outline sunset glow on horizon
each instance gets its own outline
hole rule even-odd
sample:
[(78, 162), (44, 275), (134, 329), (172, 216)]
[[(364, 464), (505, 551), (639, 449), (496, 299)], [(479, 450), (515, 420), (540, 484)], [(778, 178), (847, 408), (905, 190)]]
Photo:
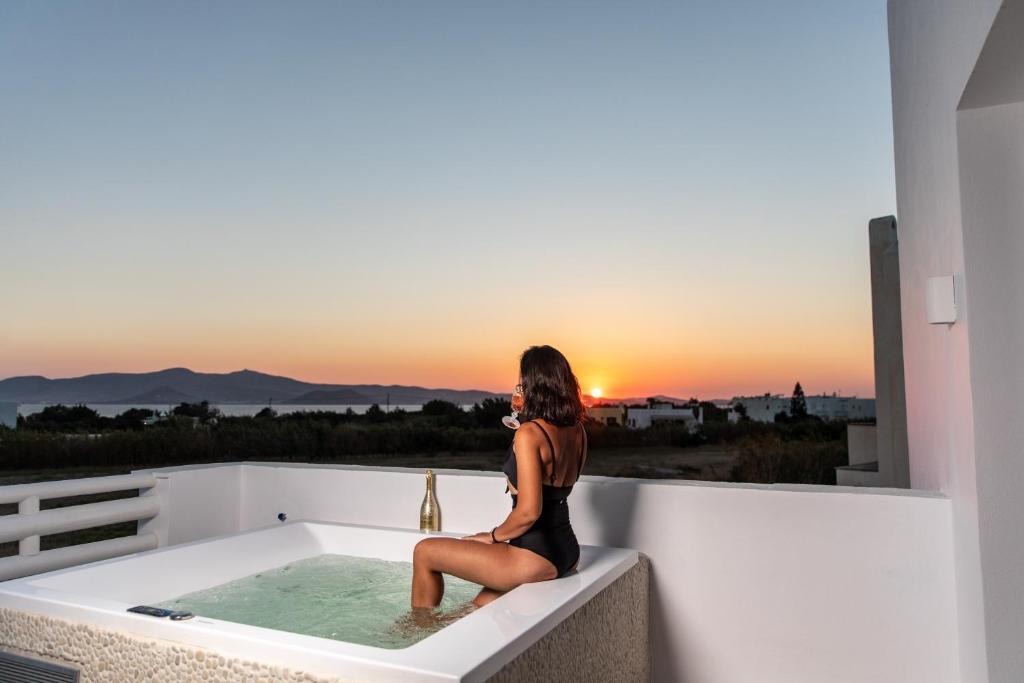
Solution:
[(17, 67), (0, 71), (6, 158), (0, 177), (0, 376), (43, 375), (51, 378), (184, 367), (203, 373), (250, 369), (318, 383), (414, 385), (509, 392), (516, 381), (519, 355), (530, 345), (551, 344), (567, 355), (585, 391), (595, 398), (662, 395), (709, 398), (789, 392), (798, 380), (807, 391), (874, 396), (867, 222), (895, 211), (885, 4), (700, 6), (593, 3), (585, 9), (542, 3), (494, 5), (313, 2), (300, 7), (227, 2), (201, 6), (8, 5), (0, 9), (0, 57)]

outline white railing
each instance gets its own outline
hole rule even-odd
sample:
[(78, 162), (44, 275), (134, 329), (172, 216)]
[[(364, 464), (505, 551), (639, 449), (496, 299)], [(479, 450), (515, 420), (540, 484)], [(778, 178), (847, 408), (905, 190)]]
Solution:
[(157, 515), (160, 505), (159, 496), (145, 496), (77, 505), (40, 511), (40, 501), (48, 499), (146, 489), (156, 487), (156, 478), (146, 473), (0, 486), (0, 504), (18, 504), (18, 514), (0, 516), (0, 543), (19, 541), (19, 555), (0, 559), (0, 581), (151, 549), (158, 546), (156, 534), (148, 533), (70, 546), (40, 552), (40, 536), (96, 527), (111, 524), (149, 519)]

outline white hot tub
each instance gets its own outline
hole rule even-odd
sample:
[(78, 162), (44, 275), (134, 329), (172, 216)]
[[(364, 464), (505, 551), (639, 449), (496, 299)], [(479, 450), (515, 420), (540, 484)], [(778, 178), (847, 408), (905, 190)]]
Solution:
[(579, 571), (557, 580), (525, 584), (406, 648), (388, 649), (246, 625), (199, 616), (182, 622), (128, 613), (127, 607), (151, 604), (229, 582), (296, 561), (327, 554), (410, 562), (414, 545), (426, 535), (412, 530), (299, 520), (265, 528), (155, 550), (83, 566), (0, 583), (0, 608), (76, 622), (141, 638), (154, 638), (212, 651), (228, 659), (256, 662), (321, 676), (370, 681), (484, 681), (639, 562), (635, 550), (583, 546)]

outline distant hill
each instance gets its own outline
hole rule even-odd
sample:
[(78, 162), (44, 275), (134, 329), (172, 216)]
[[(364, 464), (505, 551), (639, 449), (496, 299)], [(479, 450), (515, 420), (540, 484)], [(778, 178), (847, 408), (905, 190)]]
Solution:
[(363, 395), (350, 389), (342, 389), (338, 390), (315, 390), (294, 398), (288, 400), (287, 404), (297, 404), (301, 405), (305, 404), (334, 405), (363, 405), (372, 404), (373, 402)]
[(421, 405), (429, 400), (440, 399), (462, 404), (473, 404), (486, 398), (502, 396), (490, 392), (473, 390), (436, 389), (401, 385), (340, 385), (311, 383), (249, 370), (226, 373), (198, 373), (185, 368), (173, 368), (149, 373), (103, 373), (63, 379), (50, 379), (38, 376), (14, 377), (0, 381), (0, 401), (11, 401), (24, 404), (55, 403), (165, 404), (206, 400), (215, 403), (261, 404), (271, 400), (279, 405), (298, 401), (306, 404), (321, 403), (342, 403), (355, 405), (390, 401), (391, 405)]
[(681, 405), (686, 403), (690, 400), (662, 395), (648, 397), (631, 397), (619, 398), (603, 397), (599, 399), (591, 399), (595, 405), (616, 405), (620, 404), (633, 405), (639, 405), (646, 404), (649, 397), (660, 403), (672, 403)]
[(509, 395), (504, 395), (478, 390), (435, 389), (415, 386), (393, 385), (348, 385), (340, 388), (351, 389), (368, 398), (371, 403), (383, 404), (389, 401), (391, 405), (421, 405), (431, 400), (442, 400), (461, 405), (467, 405), (477, 403), (489, 398), (510, 399)]
[(166, 386), (162, 386), (157, 388), (132, 397), (115, 402), (130, 405), (165, 404), (196, 403), (200, 401), (195, 397)]

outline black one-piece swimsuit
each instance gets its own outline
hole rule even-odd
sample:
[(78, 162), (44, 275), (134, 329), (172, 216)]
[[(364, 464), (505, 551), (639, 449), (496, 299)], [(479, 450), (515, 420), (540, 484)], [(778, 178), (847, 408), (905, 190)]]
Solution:
[[(580, 547), (570, 523), (568, 507), (566, 500), (574, 485), (558, 487), (553, 485), (555, 468), (555, 447), (546, 430), (540, 423), (536, 423), (547, 439), (552, 452), (552, 484), (542, 484), (542, 508), (540, 516), (528, 530), (520, 536), (508, 540), (510, 545), (528, 549), (546, 558), (556, 567), (559, 577), (564, 576), (580, 557)], [(503, 467), (503, 471), (518, 491), (516, 459), (512, 444)], [(580, 458), (585, 451), (586, 433), (583, 429), (583, 439)], [(512, 508), (516, 508), (518, 495), (512, 493)]]

